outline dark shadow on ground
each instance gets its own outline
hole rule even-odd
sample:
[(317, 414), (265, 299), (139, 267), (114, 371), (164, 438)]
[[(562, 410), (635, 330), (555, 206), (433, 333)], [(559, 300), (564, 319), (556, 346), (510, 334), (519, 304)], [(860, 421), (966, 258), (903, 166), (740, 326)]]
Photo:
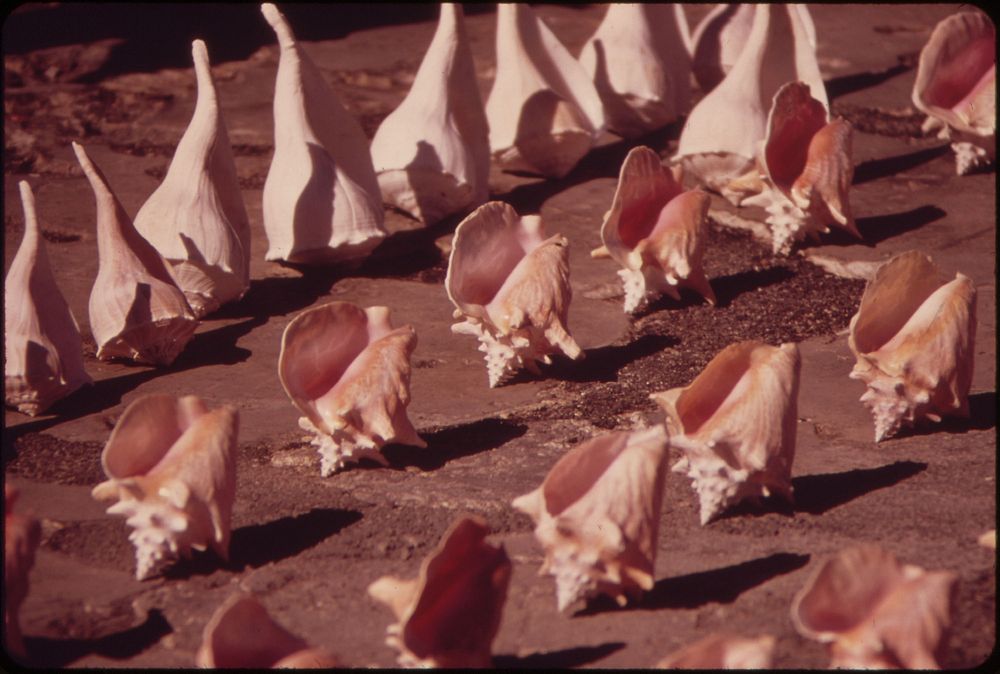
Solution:
[(924, 205), (904, 212), (882, 215), (863, 217), (857, 219), (856, 224), (864, 240), (860, 241), (845, 231), (831, 226), (831, 233), (824, 235), (823, 244), (846, 246), (851, 245), (865, 245), (872, 247), (881, 242), (919, 228), (943, 217), (948, 213), (937, 207), (930, 205)]
[(510, 669), (566, 669), (581, 666), (595, 662), (625, 647), (625, 642), (608, 642), (597, 646), (585, 646), (533, 654), (525, 656), (499, 655), (493, 657), (493, 666), (499, 670)]
[(995, 391), (972, 394), (969, 398), (970, 414), (968, 418), (963, 418), (954, 416), (942, 418), (941, 422), (936, 423), (928, 420), (923, 420), (916, 426), (901, 429), (893, 438), (930, 435), (941, 432), (954, 434), (958, 434), (973, 430), (985, 431), (996, 427), (997, 404)]
[(196, 334), (172, 364), (168, 368), (164, 368), (164, 372), (178, 372), (203, 366), (214, 365), (233, 365), (246, 361), (253, 353), (249, 350), (236, 346), (238, 340), (256, 328), (265, 324), (268, 319), (264, 316), (256, 316), (243, 321)]
[(762, 288), (784, 282), (795, 276), (794, 272), (789, 268), (777, 265), (769, 268), (758, 270), (748, 270), (709, 279), (711, 285), (716, 295), (718, 309), (728, 307), (735, 298), (743, 294)]
[(949, 152), (951, 147), (947, 144), (926, 148), (902, 155), (869, 160), (862, 162), (855, 167), (852, 185), (859, 185), (874, 180), (898, 174), (929, 162)]
[(118, 660), (124, 660), (135, 656), (158, 642), (165, 636), (173, 632), (173, 628), (159, 610), (153, 609), (147, 615), (146, 619), (142, 624), (116, 633), (96, 638), (59, 638), (26, 636), (24, 640), (31, 668), (57, 668), (64, 667), (85, 656), (93, 654)]
[(864, 89), (876, 86), (892, 78), (912, 69), (911, 65), (901, 63), (880, 71), (869, 71), (836, 77), (824, 82), (828, 100), (831, 102), (838, 97)]
[(618, 346), (606, 346), (585, 350), (585, 359), (578, 361), (572, 361), (566, 358), (554, 359), (552, 364), (544, 369), (544, 377), (581, 383), (608, 382), (616, 381), (619, 370), (634, 361), (680, 343), (677, 338), (665, 335), (646, 334), (627, 344)]
[(284, 316), (312, 305), (319, 298), (328, 294), (335, 283), (346, 275), (345, 270), (339, 267), (289, 265), (282, 265), (299, 271), (300, 277), (274, 276), (250, 280), (250, 288), (241, 300), (227, 305), (211, 315), (211, 318), (231, 318)]
[(523, 435), (527, 430), (527, 426), (509, 421), (495, 418), (489, 418), (466, 424), (441, 429), (427, 433), (422, 433), (421, 437), (427, 442), (427, 448), (422, 448), (397, 444), (384, 447), (382, 452), (392, 468), (403, 469), (408, 466), (414, 466), (425, 471), (435, 470), (456, 459), (495, 449), (512, 440)]
[(874, 491), (892, 486), (923, 471), (929, 466), (925, 463), (910, 461), (898, 461), (878, 468), (852, 470), (838, 473), (802, 476), (792, 479), (796, 512), (819, 515)]

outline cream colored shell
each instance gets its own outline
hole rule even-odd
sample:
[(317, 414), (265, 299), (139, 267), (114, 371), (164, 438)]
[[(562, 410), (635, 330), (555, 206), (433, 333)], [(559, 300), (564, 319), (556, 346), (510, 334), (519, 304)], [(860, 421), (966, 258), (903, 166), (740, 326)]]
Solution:
[(771, 668), (776, 639), (769, 634), (753, 638), (742, 637), (727, 633), (712, 633), (658, 661), (656, 668), (665, 669), (701, 669), (705, 670), (736, 669), (766, 670)]

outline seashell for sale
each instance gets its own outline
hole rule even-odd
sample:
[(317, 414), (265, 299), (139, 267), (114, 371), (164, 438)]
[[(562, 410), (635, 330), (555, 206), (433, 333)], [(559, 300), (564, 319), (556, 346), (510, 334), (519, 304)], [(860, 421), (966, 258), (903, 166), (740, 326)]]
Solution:
[(73, 142), (73, 149), (95, 195), (97, 206), (98, 251), (100, 264), (89, 302), (90, 327), (98, 347), (97, 358), (103, 360), (119, 358), (157, 365), (170, 365), (191, 339), (198, 323), (168, 264), (152, 245), (139, 234), (101, 172), (92, 162), (81, 145)]
[(5, 483), (4, 534), (4, 567), (3, 590), (4, 634), (4, 646), (7, 653), (16, 658), (25, 658), (26, 651), (19, 623), (19, 610), (29, 591), (29, 576), (41, 538), (41, 528), (37, 519), (28, 515), (16, 513), (13, 509), (20, 492), (13, 486)]
[(658, 425), (641, 431), (606, 433), (576, 445), (563, 456), (550, 471), (539, 488), (513, 500), (513, 506), (529, 515), (535, 522), (535, 535), (545, 550), (545, 559), (539, 573), (553, 575), (556, 580), (558, 609), (562, 611), (579, 599), (601, 594), (610, 595), (621, 606), (652, 588), (668, 443), (664, 426)]
[(602, 100), (609, 130), (627, 138), (634, 138), (664, 126), (687, 113), (691, 105), (691, 59), (685, 40), (687, 29), (686, 20), (679, 4), (623, 4), (611, 3), (596, 33), (584, 45), (578, 59), (591, 78)]
[(618, 272), (623, 282), (625, 293), (625, 312), (633, 312), (662, 293), (680, 300), (678, 287), (691, 287), (714, 306), (716, 298), (702, 267), (703, 246), (707, 235), (707, 215), (710, 199), (706, 193), (698, 189), (686, 191), (670, 171), (661, 164), (659, 156), (646, 146), (632, 148), (623, 163), (611, 209), (606, 213), (601, 230), (603, 247), (591, 252), (594, 258), (606, 253), (625, 268)]
[(754, 638), (741, 637), (726, 633), (713, 633), (661, 659), (655, 666), (660, 669), (702, 669), (707, 670), (730, 669), (748, 669), (765, 670), (771, 668), (776, 639), (770, 635), (764, 635)]
[(249, 288), (250, 226), (240, 191), (231, 147), (218, 102), (205, 43), (196, 39), (191, 45), (197, 83), (197, 101), (191, 121), (179, 143), (164, 180), (139, 210), (134, 219), (135, 228), (171, 265), (174, 276), (197, 318), (213, 312), (223, 304), (239, 299)]
[(496, 58), (496, 73), (493, 86), (485, 107), (490, 133), (490, 145), (494, 161), (503, 169), (533, 172), (552, 178), (560, 178), (567, 174), (593, 146), (606, 125), (602, 101), (586, 71), (528, 5), (520, 3), (499, 3), (497, 11)]
[(972, 381), (976, 324), (976, 289), (971, 279), (959, 272), (951, 282), (943, 283), (941, 272), (928, 256), (917, 251), (910, 251), (896, 256), (881, 266), (866, 287), (858, 311), (850, 320), (848, 344), (857, 361), (849, 377), (865, 382), (867, 389), (860, 399), (871, 411), (874, 417), (876, 442), (892, 436), (903, 426), (911, 426), (924, 418), (938, 423), (943, 416), (969, 417), (968, 395)]
[(490, 162), (489, 131), (482, 99), (480, 95), (461, 4), (442, 3), (438, 28), (406, 98), (380, 125), (372, 141), (371, 153), (383, 199), (389, 204), (408, 213), (429, 226), (452, 214), (485, 203), (489, 194), (488, 176)]
[(102, 501), (118, 500), (106, 512), (126, 517), (126, 524), (134, 529), (129, 536), (136, 548), (137, 568), (135, 577), (141, 581), (159, 570), (167, 560), (190, 557), (192, 549), (205, 550), (210, 545), (221, 558), (228, 559), (231, 514), (236, 484), (236, 455), (239, 415), (234, 407), (227, 405), (211, 411), (199, 397), (191, 395), (178, 398), (164, 394), (150, 394), (137, 399), (126, 408), (112, 432), (101, 456), (102, 466), (109, 479), (92, 489), (92, 497)]
[(960, 176), (995, 160), (996, 96), (996, 42), (995, 27), (989, 16), (982, 12), (964, 11), (950, 16), (938, 23), (920, 54), (916, 79), (912, 93), (913, 105), (929, 116), (924, 125), (925, 132), (940, 127), (939, 137), (953, 139), (952, 147), (956, 154), (956, 171)]
[(25, 218), (24, 237), (7, 273), (4, 286), (5, 403), (32, 417), (47, 410), (53, 403), (92, 381), (84, 368), (81, 336), (75, 319), (55, 280), (37, 219), (33, 193), (27, 181), (19, 181), (19, 187)]
[(215, 612), (203, 630), (202, 642), (196, 654), (196, 666), (207, 669), (226, 668), (258, 669), (265, 668), (330, 668), (342, 666), (335, 657), (323, 649), (311, 647), (302, 639), (289, 632), (271, 618), (266, 609), (253, 595), (243, 592), (235, 592)]
[(275, 151), (263, 189), (263, 221), (269, 244), (265, 259), (305, 264), (321, 264), (365, 257), (386, 235), (382, 201), (366, 138), (358, 122), (346, 110), (315, 64), (297, 41), (285, 18), (273, 4), (261, 4), (262, 13), (277, 35), (280, 53), (274, 100)]
[(977, 539), (977, 543), (982, 546), (996, 550), (996, 542), (997, 538), (996, 529), (992, 529), (981, 534)]
[(790, 502), (792, 498), (791, 472), (796, 442), (796, 413), (801, 361), (797, 345), (789, 342), (776, 347), (753, 341), (744, 341), (728, 346), (715, 356), (689, 386), (651, 394), (651, 398), (664, 408), (671, 445), (683, 451), (685, 456), (672, 468), (677, 472), (686, 472), (699, 496), (701, 525), (705, 524), (731, 506), (747, 499), (753, 500), (776, 493)]
[(409, 403), (410, 358), (416, 345), (416, 332), (410, 324), (393, 330), (387, 307), (379, 306), (362, 309), (348, 302), (338, 301), (303, 311), (284, 329), (278, 365), (279, 375), (283, 388), (295, 406), (305, 415), (299, 419), (299, 426), (313, 435), (311, 443), (317, 447), (321, 457), (321, 475), (325, 477), (353, 462), (366, 458), (388, 465), (380, 450), (385, 444), (396, 443), (426, 447), (407, 416), (406, 409)]
[(890, 553), (874, 543), (848, 548), (823, 562), (793, 600), (791, 611), (792, 620), (799, 633), (808, 638), (830, 644), (831, 669), (938, 669), (951, 619), (951, 595), (958, 575), (947, 571), (928, 572), (914, 565), (903, 565)]
[(456, 229), (445, 282), (446, 292), (456, 308), (452, 316), (465, 320), (452, 326), (452, 333), (476, 335), (480, 342), (479, 350), (485, 352), (490, 388), (495, 387), (522, 368), (540, 374), (536, 361), (551, 364), (550, 355), (558, 350), (575, 361), (586, 355), (567, 331), (567, 316), (572, 293), (569, 281), (568, 240), (559, 234), (545, 239), (540, 216), (519, 216), (509, 204), (495, 201), (483, 205), (463, 220)]
[(827, 108), (828, 102), (815, 53), (799, 11), (788, 5), (754, 4), (753, 22), (745, 45), (729, 73), (692, 110), (680, 135), (677, 151), (671, 161), (680, 164), (702, 184), (738, 205), (740, 195), (729, 188), (729, 183), (752, 168), (758, 145), (766, 136), (767, 118), (773, 96), (787, 81), (802, 81), (808, 85), (812, 96)]

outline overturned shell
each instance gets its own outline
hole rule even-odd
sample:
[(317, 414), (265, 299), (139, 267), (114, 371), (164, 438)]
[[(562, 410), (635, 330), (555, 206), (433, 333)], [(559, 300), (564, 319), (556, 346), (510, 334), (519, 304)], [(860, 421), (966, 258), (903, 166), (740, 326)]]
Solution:
[(605, 126), (602, 101), (586, 72), (527, 3), (500, 3), (497, 10), (496, 57), (496, 77), (485, 107), (490, 131), (490, 145), (493, 158), (502, 169), (527, 171), (553, 178), (565, 176), (592, 147)]
[(579, 60), (593, 81), (602, 100), (609, 130), (627, 138), (637, 137), (666, 125), (687, 113), (691, 104), (691, 59), (685, 42), (686, 20), (679, 4), (613, 4), (609, 5), (603, 20), (596, 32), (584, 45)]
[(925, 418), (938, 423), (943, 416), (969, 417), (968, 397), (973, 372), (976, 323), (976, 289), (971, 279), (960, 273), (951, 282), (943, 283), (940, 271), (928, 256), (917, 251), (910, 251), (896, 256), (881, 266), (866, 287), (858, 311), (851, 319), (848, 343), (857, 361), (849, 377), (865, 382), (867, 389), (860, 399), (871, 411), (874, 417), (876, 442), (892, 436), (903, 426), (910, 426)]
[(126, 517), (126, 524), (134, 529), (129, 538), (136, 547), (137, 579), (142, 580), (156, 572), (167, 559), (190, 557), (192, 549), (203, 550), (211, 546), (221, 558), (228, 559), (231, 515), (236, 483), (236, 452), (239, 421), (238, 410), (228, 405), (210, 411), (198, 396), (175, 397), (163, 394), (151, 394), (137, 399), (126, 408), (112, 432), (100, 459), (109, 479), (92, 489), (93, 498), (104, 501), (117, 500), (106, 512)]
[(433, 224), (453, 213), (485, 203), (489, 193), (488, 179), (490, 162), (489, 131), (479, 90), (461, 6), (453, 3), (442, 3), (438, 28), (406, 98), (380, 125), (372, 141), (371, 154), (383, 198), (387, 203), (408, 213), (425, 224)]
[(465, 517), (452, 524), (437, 547), (422, 563), (418, 578), (410, 580), (389, 576), (381, 577), (369, 586), (368, 594), (391, 608), (399, 622), (389, 626), (386, 643), (400, 651), (398, 662), (405, 666), (434, 667), (491, 667), (491, 646), (499, 628), (511, 573), (511, 564), (502, 545), (494, 547), (484, 540), (490, 528), (478, 517)]
[(262, 13), (277, 35), (280, 52), (274, 99), (275, 151), (263, 189), (263, 221), (269, 245), (265, 258), (309, 265), (365, 257), (386, 235), (381, 197), (366, 138), (359, 124), (345, 109), (317, 67), (296, 39), (285, 18), (272, 3), (261, 4)]
[(4, 533), (4, 567), (3, 590), (4, 634), (4, 647), (8, 654), (17, 658), (25, 658), (26, 651), (19, 623), (19, 610), (29, 591), (29, 573), (34, 563), (35, 553), (41, 538), (41, 528), (37, 519), (31, 516), (14, 512), (14, 506), (19, 494), (18, 490), (9, 484), (5, 484)]
[(659, 425), (641, 431), (606, 433), (575, 446), (556, 463), (539, 488), (513, 500), (513, 506), (529, 515), (535, 522), (535, 535), (546, 552), (540, 573), (553, 575), (556, 581), (558, 609), (563, 610), (579, 599), (606, 593), (621, 605), (653, 588), (658, 529), (666, 467), (667, 435), (663, 427)]
[(495, 387), (522, 367), (539, 374), (537, 362), (551, 363), (549, 356), (559, 350), (574, 361), (585, 355), (567, 330), (567, 316), (572, 293), (569, 281), (568, 240), (559, 234), (545, 240), (540, 216), (519, 217), (512, 207), (502, 202), (490, 202), (478, 208), (456, 227), (445, 283), (446, 290), (456, 309), (453, 316), (465, 320), (452, 326), (453, 333), (476, 335), (486, 356), (490, 386)]
[(639, 146), (631, 150), (623, 163), (611, 208), (606, 215), (600, 232), (604, 248), (592, 251), (592, 256), (599, 257), (605, 252), (625, 268), (618, 272), (625, 286), (625, 312), (633, 312), (661, 293), (680, 299), (678, 287), (691, 287), (714, 306), (716, 298), (702, 267), (702, 255), (707, 233), (707, 214), (710, 202), (709, 196), (701, 190), (685, 191), (679, 181), (661, 164), (659, 156), (647, 147)]
[(94, 193), (97, 205), (98, 252), (100, 264), (89, 302), (90, 327), (98, 347), (97, 357), (102, 360), (120, 358), (158, 365), (170, 365), (190, 340), (197, 326), (197, 321), (168, 264), (152, 245), (139, 234), (101, 172), (92, 162), (81, 145), (73, 142), (73, 149)]
[(386, 443), (397, 443), (426, 447), (407, 416), (406, 409), (409, 402), (410, 358), (417, 341), (415, 330), (410, 324), (394, 330), (389, 320), (389, 309), (381, 306), (362, 309), (351, 303), (338, 301), (304, 311), (289, 323), (283, 333), (278, 368), (282, 386), (293, 403), (305, 416), (299, 419), (300, 428), (313, 434), (311, 441), (321, 455), (321, 474), (325, 477), (351, 463), (366, 457), (388, 465), (380, 450)]
[(894, 556), (877, 545), (867, 544), (849, 548), (826, 560), (794, 598), (791, 609), (792, 620), (799, 633), (808, 638), (831, 644), (831, 668), (894, 669), (938, 669), (951, 617), (951, 596), (957, 575), (946, 571), (928, 572), (916, 566), (900, 564)]
[(223, 304), (241, 298), (249, 286), (250, 226), (240, 191), (230, 143), (220, 108), (204, 42), (196, 39), (191, 45), (197, 83), (197, 102), (191, 121), (179, 143), (164, 180), (139, 210), (134, 219), (135, 228), (172, 266), (173, 274), (197, 318), (211, 313)]
[(728, 669), (750, 669), (765, 670), (772, 668), (772, 660), (776, 639), (769, 634), (754, 638), (741, 637), (725, 633), (713, 633), (675, 652), (659, 661), (655, 667), (663, 669), (703, 669), (707, 670)]
[(682, 450), (685, 456), (673, 467), (675, 471), (688, 473), (699, 496), (701, 524), (705, 524), (729, 507), (745, 499), (755, 499), (775, 492), (791, 502), (792, 496), (791, 473), (796, 441), (796, 414), (801, 360), (797, 346), (791, 342), (776, 347), (753, 341), (745, 341), (728, 346), (716, 355), (689, 386), (651, 394), (651, 398), (664, 408), (671, 445)]
[(82, 340), (77, 323), (54, 278), (36, 214), (34, 196), (28, 183), (20, 180), (19, 187), (25, 218), (24, 237), (7, 273), (4, 286), (5, 402), (23, 413), (34, 416), (47, 410), (53, 403), (92, 381), (83, 364)]
[(196, 666), (203, 668), (326, 668), (341, 666), (336, 658), (322, 649), (310, 647), (305, 641), (289, 632), (271, 618), (266, 609), (253, 595), (238, 591), (229, 597), (215, 612), (203, 630), (202, 642), (196, 654)]

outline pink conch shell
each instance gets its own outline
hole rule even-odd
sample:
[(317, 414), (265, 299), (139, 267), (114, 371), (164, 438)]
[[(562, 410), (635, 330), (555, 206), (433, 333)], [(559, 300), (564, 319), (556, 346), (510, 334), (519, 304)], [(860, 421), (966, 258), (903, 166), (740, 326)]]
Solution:
[(729, 184), (731, 193), (753, 195), (740, 201), (740, 205), (754, 205), (764, 207), (768, 214), (766, 222), (771, 226), (773, 252), (788, 254), (794, 242), (829, 231), (829, 225), (834, 224), (860, 239), (850, 206), (849, 189), (853, 179), (852, 142), (853, 129), (848, 121), (838, 118), (827, 123), (827, 110), (821, 102), (812, 97), (808, 86), (801, 82), (789, 82), (782, 86), (775, 95), (768, 118), (767, 135), (759, 153), (757, 164), (748, 174)]
[(135, 529), (128, 537), (136, 547), (137, 566), (136, 577), (141, 580), (155, 573), (167, 559), (190, 557), (192, 549), (204, 550), (210, 545), (223, 560), (228, 558), (231, 514), (236, 484), (236, 452), (239, 421), (238, 411), (229, 405), (210, 411), (198, 396), (175, 397), (163, 394), (151, 394), (137, 399), (126, 408), (115, 427), (102, 453), (102, 466), (109, 479), (92, 489), (93, 498), (118, 501), (106, 510), (109, 514), (125, 516), (127, 525)]
[(312, 648), (302, 639), (289, 632), (271, 618), (266, 609), (254, 595), (238, 592), (229, 597), (215, 612), (203, 631), (202, 642), (196, 654), (196, 666), (203, 668), (238, 668), (249, 669), (272, 668), (329, 668), (342, 666), (333, 655), (320, 648)]
[(802, 636), (830, 644), (831, 658), (830, 668), (875, 669), (940, 669), (939, 658), (944, 647), (951, 616), (951, 594), (957, 575), (946, 571), (928, 572), (916, 566), (900, 564), (894, 556), (877, 545), (867, 544), (846, 549), (823, 563), (793, 600), (791, 614), (794, 625)]
[(699, 496), (701, 524), (705, 524), (729, 507), (745, 499), (754, 499), (776, 493), (792, 501), (791, 470), (795, 451), (800, 362), (799, 350), (793, 342), (776, 347), (749, 340), (730, 345), (717, 354), (689, 386), (651, 394), (651, 398), (664, 408), (671, 445), (682, 450), (685, 455), (672, 469), (677, 472), (687, 472)]
[(537, 216), (519, 217), (512, 207), (502, 202), (489, 202), (472, 213), (456, 228), (445, 284), (449, 298), (457, 308), (453, 316), (465, 320), (452, 326), (453, 333), (475, 335), (481, 342), (479, 349), (485, 353), (490, 385), (495, 387), (522, 367), (539, 374), (536, 361), (551, 363), (549, 355), (559, 350), (574, 361), (585, 355), (567, 330), (567, 316), (572, 293), (569, 281), (568, 240), (559, 234), (545, 240), (541, 219)]
[(33, 193), (27, 181), (20, 181), (19, 186), (25, 218), (25, 234), (9, 269), (4, 284), (5, 402), (23, 413), (34, 416), (47, 410), (53, 403), (92, 381), (84, 368), (81, 336), (75, 319), (55, 280), (37, 219)]
[(263, 189), (263, 220), (269, 246), (265, 259), (307, 264), (323, 263), (364, 257), (386, 236), (382, 201), (366, 138), (359, 124), (344, 107), (317, 67), (296, 39), (285, 18), (273, 4), (263, 3), (262, 13), (277, 35), (280, 53), (274, 100), (275, 152)]
[(454, 213), (481, 205), (489, 196), (488, 178), (490, 161), (489, 132), (483, 103), (480, 95), (461, 5), (442, 2), (438, 27), (406, 99), (381, 123), (372, 141), (371, 152), (383, 199), (391, 205), (408, 213), (425, 224), (432, 224)]
[(89, 302), (90, 327), (98, 347), (97, 357), (102, 360), (121, 358), (158, 365), (170, 365), (192, 338), (198, 322), (164, 259), (137, 231), (101, 172), (92, 162), (81, 145), (73, 142), (73, 148), (94, 193), (97, 204), (98, 251), (100, 264)]
[(605, 126), (603, 105), (593, 83), (581, 66), (527, 3), (498, 3), (497, 15), (496, 50), (496, 77), (485, 107), (490, 130), (490, 145), (494, 161), (503, 169), (529, 171), (553, 178), (565, 176), (592, 147)]
[(773, 96), (782, 85), (790, 81), (802, 81), (808, 84), (812, 96), (827, 107), (827, 98), (813, 47), (809, 43), (808, 34), (798, 10), (788, 5), (755, 4), (753, 23), (747, 42), (733, 67), (722, 82), (708, 93), (692, 110), (681, 133), (677, 151), (671, 161), (683, 163), (686, 174), (692, 175), (702, 184), (736, 204), (739, 197), (727, 187), (733, 179), (742, 176), (752, 167), (758, 145), (766, 136), (767, 116)]
[(30, 516), (13, 512), (18, 495), (18, 489), (5, 483), (4, 536), (4, 580), (3, 584), (4, 644), (7, 653), (18, 658), (25, 658), (26, 652), (19, 622), (19, 610), (29, 591), (29, 573), (34, 564), (35, 552), (41, 540), (41, 528), (38, 520)]
[(965, 11), (951, 16), (938, 23), (921, 53), (912, 98), (914, 105), (929, 116), (924, 125), (924, 130), (941, 129), (940, 137), (953, 139), (952, 147), (956, 153), (956, 171), (961, 176), (977, 167), (992, 162), (995, 158), (996, 99), (996, 40), (994, 24), (984, 12)]
[(369, 585), (368, 595), (390, 607), (399, 622), (389, 626), (386, 643), (400, 651), (398, 662), (405, 666), (432, 667), (491, 667), (491, 646), (499, 628), (510, 579), (511, 564), (502, 545), (495, 547), (484, 540), (490, 530), (480, 518), (464, 517), (452, 524), (437, 547), (422, 563), (418, 578), (409, 580), (386, 575)]
[(653, 588), (658, 529), (666, 470), (667, 435), (662, 425), (640, 431), (607, 433), (577, 445), (567, 452), (550, 471), (539, 488), (513, 500), (514, 507), (528, 514), (536, 522), (535, 535), (545, 550), (545, 559), (539, 573), (553, 575), (556, 581), (558, 609), (562, 611), (579, 599), (605, 593), (622, 605)]
[(230, 143), (220, 109), (204, 42), (196, 39), (191, 45), (198, 90), (196, 106), (190, 123), (179, 143), (164, 180), (139, 210), (134, 219), (135, 228), (173, 267), (173, 274), (197, 317), (211, 313), (224, 303), (240, 299), (249, 287), (250, 227), (240, 191)]
[(752, 638), (741, 637), (724, 633), (713, 633), (675, 652), (659, 661), (655, 668), (666, 669), (703, 669), (707, 670), (730, 669), (751, 669), (764, 670), (772, 668), (773, 653), (776, 641), (775, 637), (768, 635)]
[(680, 298), (678, 287), (691, 287), (714, 306), (716, 298), (702, 267), (703, 248), (707, 233), (707, 213), (710, 202), (709, 196), (701, 190), (685, 190), (669, 170), (662, 166), (659, 156), (647, 147), (641, 146), (632, 149), (623, 163), (611, 208), (606, 214), (601, 230), (603, 247), (591, 252), (593, 257), (600, 257), (606, 253), (625, 268), (617, 272), (622, 279), (625, 291), (624, 310), (632, 313), (663, 292), (676, 299)]
[(623, 4), (611, 3), (596, 32), (583, 47), (578, 59), (592, 79), (603, 102), (608, 129), (626, 138), (637, 137), (664, 126), (687, 113), (691, 105), (691, 58), (685, 43), (686, 19), (680, 4)]
[(851, 319), (848, 343), (857, 360), (850, 377), (864, 382), (868, 388), (860, 399), (874, 415), (876, 443), (893, 435), (904, 425), (912, 425), (924, 418), (937, 422), (944, 416), (969, 417), (968, 395), (972, 380), (976, 323), (975, 303), (976, 291), (972, 280), (959, 272), (951, 282), (943, 283), (940, 271), (927, 255), (915, 250), (896, 256), (880, 267), (865, 289), (858, 312)]
[(415, 330), (409, 325), (393, 330), (389, 318), (389, 309), (381, 306), (362, 309), (351, 303), (338, 301), (304, 311), (288, 324), (283, 333), (278, 366), (280, 381), (291, 401), (305, 416), (299, 419), (300, 428), (313, 434), (311, 441), (321, 455), (321, 474), (325, 477), (353, 462), (366, 458), (388, 465), (380, 450), (387, 443), (397, 443), (426, 447), (406, 415), (409, 402), (410, 358), (417, 341)]

